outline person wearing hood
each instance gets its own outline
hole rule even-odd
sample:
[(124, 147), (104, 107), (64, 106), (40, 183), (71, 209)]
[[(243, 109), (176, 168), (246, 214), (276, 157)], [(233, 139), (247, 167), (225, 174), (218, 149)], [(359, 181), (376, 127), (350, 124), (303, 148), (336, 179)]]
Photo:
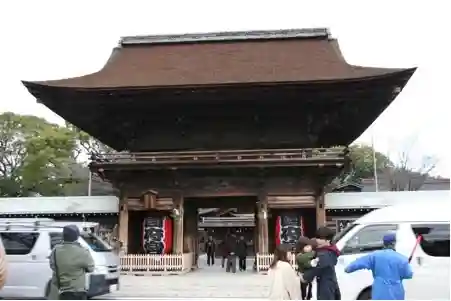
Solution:
[(405, 300), (405, 293), (403, 285), (403, 279), (410, 279), (414, 276), (407, 257), (395, 251), (396, 237), (396, 233), (387, 233), (383, 238), (384, 249), (375, 251), (365, 256), (358, 258), (347, 266), (345, 270), (346, 273), (351, 273), (360, 270), (366, 269), (371, 271), (373, 275), (372, 296), (372, 300)]
[(63, 228), (63, 240), (62, 244), (56, 245), (50, 256), (50, 266), (53, 272), (52, 285), (59, 294), (58, 299), (65, 300), (83, 300), (87, 299), (86, 284), (86, 273), (92, 272), (94, 269), (94, 262), (88, 250), (82, 247), (78, 242), (80, 234), (78, 227), (74, 225), (68, 225)]
[(308, 269), (304, 273), (300, 275), (301, 282), (306, 283), (312, 282), (316, 276), (317, 288), (317, 300), (341, 300), (341, 295), (336, 275), (335, 269), (340, 253), (336, 247), (330, 243), (334, 235), (334, 231), (326, 227), (320, 227), (316, 233), (316, 242), (317, 246), (316, 251), (316, 258), (311, 261), (312, 268)]

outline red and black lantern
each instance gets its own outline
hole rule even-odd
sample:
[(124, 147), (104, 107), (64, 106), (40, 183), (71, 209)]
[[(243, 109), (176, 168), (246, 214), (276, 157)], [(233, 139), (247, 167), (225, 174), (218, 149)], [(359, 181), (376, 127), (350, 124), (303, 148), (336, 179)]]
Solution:
[(172, 252), (173, 228), (173, 220), (169, 217), (157, 216), (155, 217), (149, 217), (145, 218), (143, 222), (142, 239), (142, 245), (145, 253), (150, 254), (167, 254)]
[(303, 216), (299, 214), (293, 213), (282, 213), (276, 217), (275, 234), (275, 239), (276, 245), (285, 244), (291, 245), (295, 246), (301, 236), (304, 236), (305, 231), (304, 220)]

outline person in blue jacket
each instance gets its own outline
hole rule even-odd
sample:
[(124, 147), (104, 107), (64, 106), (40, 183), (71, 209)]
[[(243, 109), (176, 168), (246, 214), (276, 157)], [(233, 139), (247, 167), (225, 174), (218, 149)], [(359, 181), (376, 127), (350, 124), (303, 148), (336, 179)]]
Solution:
[(372, 300), (405, 300), (405, 293), (403, 285), (403, 279), (412, 279), (413, 273), (407, 257), (395, 251), (396, 237), (395, 233), (387, 233), (383, 238), (384, 249), (382, 250), (375, 251), (365, 256), (359, 258), (348, 265), (345, 270), (346, 273), (350, 273), (364, 269), (371, 270), (373, 275), (372, 296)]

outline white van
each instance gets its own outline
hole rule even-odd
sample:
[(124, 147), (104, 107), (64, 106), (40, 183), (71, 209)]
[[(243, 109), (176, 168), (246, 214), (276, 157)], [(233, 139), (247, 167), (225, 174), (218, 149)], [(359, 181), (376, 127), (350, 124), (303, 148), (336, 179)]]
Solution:
[[(396, 250), (409, 258), (415, 248), (411, 263), (414, 275), (412, 279), (404, 281), (406, 292), (406, 299), (427, 300), (450, 300), (450, 230), (451, 204), (448, 200), (444, 202), (426, 202), (422, 204), (403, 205), (387, 207), (370, 212), (347, 227), (334, 238), (334, 242), (341, 253), (336, 267), (337, 277), (343, 300), (366, 300), (371, 299), (371, 287), (373, 280), (371, 272), (366, 270), (348, 274), (344, 272), (345, 267), (357, 258), (363, 256), (369, 252), (383, 248), (382, 241), (384, 235), (388, 232), (396, 232), (397, 237)], [(415, 250), (418, 235), (422, 236), (421, 242)]]
[(81, 232), (79, 243), (90, 251), (95, 264), (94, 274), (105, 275), (106, 282), (103, 287), (89, 285), (89, 274), (87, 278), (87, 289), (89, 297), (102, 295), (118, 289), (119, 279), (119, 257), (112, 251), (111, 247), (92, 232), (96, 225), (92, 223), (68, 222), (55, 221), (51, 219), (0, 219), (0, 234), (6, 253), (6, 257), (8, 264), (8, 276), (4, 287), (0, 292), (0, 298), (18, 298), (22, 299), (29, 298), (35, 299), (47, 297), (50, 291), (50, 284), (52, 273), (49, 264), (49, 256), (54, 246), (62, 241), (62, 231), (64, 226), (70, 224), (78, 226)]

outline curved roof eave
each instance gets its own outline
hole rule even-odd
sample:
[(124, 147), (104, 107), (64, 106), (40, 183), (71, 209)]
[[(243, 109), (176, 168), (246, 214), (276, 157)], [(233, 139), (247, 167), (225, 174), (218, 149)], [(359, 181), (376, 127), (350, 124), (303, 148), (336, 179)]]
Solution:
[(377, 74), (373, 74), (361, 77), (347, 78), (333, 78), (320, 80), (298, 81), (283, 81), (261, 82), (240, 82), (214, 83), (183, 85), (136, 86), (92, 87), (88, 87), (64, 85), (64, 82), (69, 81), (76, 78), (51, 81), (28, 81), (22, 80), (23, 85), (34, 95), (33, 91), (53, 90), (79, 92), (98, 91), (140, 91), (163, 89), (169, 90), (174, 89), (212, 88), (243, 87), (255, 87), (260, 86), (264, 87), (288, 85), (317, 85), (339, 83), (347, 84), (375, 80), (391, 77), (407, 77), (407, 80), (413, 75), (417, 68), (417, 67), (398, 69), (383, 68), (361, 67), (354, 67), (357, 68), (378, 71)]

